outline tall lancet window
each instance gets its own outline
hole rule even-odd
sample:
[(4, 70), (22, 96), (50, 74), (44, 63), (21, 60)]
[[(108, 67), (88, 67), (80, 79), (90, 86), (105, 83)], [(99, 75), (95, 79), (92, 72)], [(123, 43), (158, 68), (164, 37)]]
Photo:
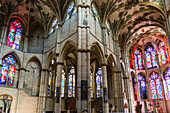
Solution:
[(65, 84), (65, 72), (66, 71), (62, 70), (62, 74), (61, 78), (62, 76), (61, 81), (61, 97), (64, 97)]
[(91, 69), (90, 74), (90, 85), (91, 97), (93, 97), (93, 73)]
[(65, 21), (69, 20), (69, 18), (77, 12), (77, 10), (73, 1), (69, 6), (67, 10), (67, 13)]
[(135, 56), (134, 54), (135, 58), (135, 61), (136, 69), (144, 69), (142, 57), (142, 51), (138, 49), (135, 51)]
[(161, 83), (159, 75), (157, 73), (153, 72), (150, 76), (149, 79), (151, 91), (151, 95), (152, 99), (162, 99), (163, 97)]
[(146, 49), (145, 54), (146, 56), (147, 68), (157, 67), (156, 53), (153, 47), (152, 46), (148, 46)]
[(167, 93), (167, 98), (170, 99), (170, 68), (168, 68), (167, 72), (166, 72), (164, 77), (166, 85)]
[(103, 69), (99, 68), (96, 74), (96, 87), (97, 93), (97, 97), (102, 97), (102, 70)]
[(168, 59), (169, 61), (168, 57), (168, 53), (166, 48), (164, 42), (160, 42), (162, 43), (159, 43), (158, 48), (159, 53), (158, 51), (159, 55), (159, 59), (160, 63), (161, 66), (166, 63), (167, 63)]
[(49, 76), (48, 81), (48, 93), (47, 91), (49, 97), (50, 95), (51, 97), (52, 85), (52, 78), (53, 78), (51, 70), (50, 70), (49, 74), (48, 78)]
[(68, 97), (75, 97), (75, 69), (73, 65), (69, 71), (68, 80)]
[(21, 38), (22, 34), (22, 26), (19, 20), (15, 20), (11, 22), (10, 25), (8, 37), (7, 45), (11, 46), (13, 48), (19, 49), (20, 47)]
[(15, 73), (16, 63), (15, 59), (14, 59), (13, 55), (10, 55), (6, 56), (3, 60), (3, 64), (1, 72), (0, 80), (0, 84), (11, 86), (13, 86)]
[(146, 90), (146, 83), (145, 79), (142, 75), (138, 74), (138, 82), (140, 95), (141, 99), (147, 99)]

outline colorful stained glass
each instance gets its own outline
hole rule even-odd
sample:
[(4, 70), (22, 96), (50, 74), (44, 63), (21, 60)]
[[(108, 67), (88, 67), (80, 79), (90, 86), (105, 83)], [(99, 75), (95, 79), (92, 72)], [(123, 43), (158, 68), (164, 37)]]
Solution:
[(146, 90), (146, 85), (145, 78), (139, 74), (138, 75), (138, 83), (140, 95), (141, 99), (147, 99)]
[(10, 23), (10, 27), (8, 37), (7, 45), (12, 46), (14, 48), (19, 49), (20, 47), (20, 42), (22, 34), (22, 28), (21, 24), (19, 20), (15, 20)]
[(90, 73), (90, 87), (91, 93), (91, 97), (93, 97), (93, 89), (92, 91), (93, 87), (92, 78), (92, 73)]
[(48, 96), (51, 96), (51, 92), (52, 84), (52, 72), (49, 72), (48, 85)]
[(129, 57), (130, 67), (132, 69), (134, 69), (133, 57), (133, 53), (131, 49), (130, 49), (129, 53)]
[(76, 83), (75, 78), (75, 69), (76, 68), (72, 67), (69, 72), (68, 81), (68, 97), (75, 97), (75, 81)]
[(167, 93), (168, 94), (166, 94), (168, 99), (170, 99), (170, 69), (169, 67), (164, 77), (166, 85)]
[(137, 49), (135, 52), (135, 61), (136, 69), (144, 69), (142, 58), (142, 54), (141, 50)]
[(151, 91), (151, 95), (152, 99), (162, 99), (163, 97), (161, 84), (159, 75), (157, 73), (153, 72), (149, 78)]
[(97, 97), (102, 97), (102, 72), (101, 68), (99, 68), (96, 74), (96, 81), (97, 93)]
[(64, 70), (62, 70), (62, 74), (61, 87), (61, 97), (64, 97), (64, 93), (65, 81), (65, 74)]
[(167, 63), (168, 59), (169, 61), (168, 57), (168, 53), (165, 46), (164, 42), (161, 42), (158, 47), (159, 55), (160, 66), (161, 66), (166, 63)]
[(147, 65), (147, 68), (157, 67), (158, 66), (157, 63), (156, 57), (156, 53), (153, 47), (152, 46), (148, 46), (145, 52)]
[(6, 85), (13, 86), (14, 80), (15, 70), (16, 66), (16, 62), (13, 56), (14, 55), (10, 55), (6, 56), (3, 60), (3, 64), (1, 72), (0, 80), (0, 84)]

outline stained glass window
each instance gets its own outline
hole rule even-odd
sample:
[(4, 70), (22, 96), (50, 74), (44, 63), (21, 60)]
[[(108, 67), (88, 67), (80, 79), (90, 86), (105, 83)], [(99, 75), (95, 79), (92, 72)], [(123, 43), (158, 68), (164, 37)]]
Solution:
[(10, 55), (6, 56), (3, 60), (3, 64), (1, 72), (0, 80), (0, 84), (6, 85), (13, 86), (14, 82), (14, 78), (16, 65), (16, 62), (13, 56), (14, 55)]
[(55, 18), (52, 23), (50, 30), (49, 29), (49, 34), (53, 33), (56, 28), (57, 30), (58, 26), (58, 20), (59, 19)]
[(90, 13), (95, 17), (96, 17), (98, 18), (94, 18), (99, 22), (99, 17), (96, 7), (97, 6), (93, 3), (91, 7), (91, 9)]
[(70, 16), (74, 15), (75, 14), (77, 10), (74, 6), (76, 5), (72, 2), (68, 8), (67, 11), (67, 15), (65, 21), (69, 20)]
[(68, 81), (68, 97), (75, 97), (75, 68), (72, 66), (69, 72)]
[(99, 68), (96, 74), (96, 85), (97, 93), (97, 97), (102, 97), (102, 70), (103, 69)]
[(93, 75), (92, 70), (90, 73), (90, 87), (91, 93), (91, 97), (93, 97), (93, 77), (92, 79)]
[(170, 99), (170, 69), (169, 67), (164, 77), (166, 85), (167, 93), (168, 94), (166, 94), (168, 99)]
[(11, 22), (10, 25), (8, 37), (7, 45), (11, 46), (13, 48), (19, 49), (20, 48), (20, 44), (22, 33), (22, 26), (19, 20), (15, 20)]
[(132, 69), (134, 69), (133, 57), (133, 53), (131, 49), (130, 49), (129, 53), (129, 57), (130, 67)]
[(138, 83), (140, 95), (141, 99), (147, 99), (146, 90), (146, 82), (144, 77), (139, 74), (138, 75)]
[(61, 87), (61, 97), (64, 97), (64, 91), (65, 87), (64, 89), (65, 85), (65, 74), (64, 70), (62, 70), (62, 74)]
[(147, 68), (157, 67), (156, 53), (153, 47), (152, 46), (148, 46), (145, 52), (147, 65)]
[(135, 51), (135, 63), (136, 69), (144, 69), (142, 58), (142, 51), (138, 49)]
[(151, 95), (152, 99), (162, 99), (163, 97), (161, 83), (159, 75), (157, 73), (153, 72), (150, 76), (149, 79), (151, 91)]
[(52, 84), (52, 72), (50, 70), (49, 74), (48, 83), (48, 96), (51, 96)]
[(165, 46), (164, 42), (161, 42), (158, 46), (158, 50), (159, 52), (158, 51), (159, 55), (160, 66), (161, 66), (166, 63), (167, 63), (168, 59), (169, 61), (168, 57), (168, 53)]

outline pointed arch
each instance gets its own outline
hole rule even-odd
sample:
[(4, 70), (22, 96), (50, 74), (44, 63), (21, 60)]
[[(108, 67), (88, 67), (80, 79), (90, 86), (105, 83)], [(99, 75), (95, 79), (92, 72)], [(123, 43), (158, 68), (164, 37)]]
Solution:
[(68, 54), (73, 51), (77, 50), (77, 45), (75, 44), (76, 43), (70, 40), (67, 40), (63, 46), (62, 46), (59, 56), (59, 58), (62, 62)]
[(104, 62), (104, 56), (103, 49), (102, 51), (100, 44), (99, 46), (98, 42), (94, 43), (93, 43), (90, 49), (90, 51), (94, 53), (98, 59), (99, 63), (99, 65)]
[(153, 72), (150, 74), (149, 80), (151, 91), (151, 98), (154, 99), (162, 99), (163, 98), (163, 94), (162, 89), (160, 77), (158, 74), (159, 73)]
[(40, 60), (37, 56), (33, 56), (33, 57), (29, 59), (26, 65), (27, 68), (27, 65), (31, 62), (36, 62), (41, 69), (42, 67)]

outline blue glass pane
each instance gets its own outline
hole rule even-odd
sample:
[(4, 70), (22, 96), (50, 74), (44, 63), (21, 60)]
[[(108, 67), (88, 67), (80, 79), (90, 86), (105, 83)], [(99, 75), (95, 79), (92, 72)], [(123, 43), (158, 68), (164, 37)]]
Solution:
[(71, 12), (74, 7), (74, 3), (71, 3), (71, 4), (68, 9), (67, 12), (67, 14)]

